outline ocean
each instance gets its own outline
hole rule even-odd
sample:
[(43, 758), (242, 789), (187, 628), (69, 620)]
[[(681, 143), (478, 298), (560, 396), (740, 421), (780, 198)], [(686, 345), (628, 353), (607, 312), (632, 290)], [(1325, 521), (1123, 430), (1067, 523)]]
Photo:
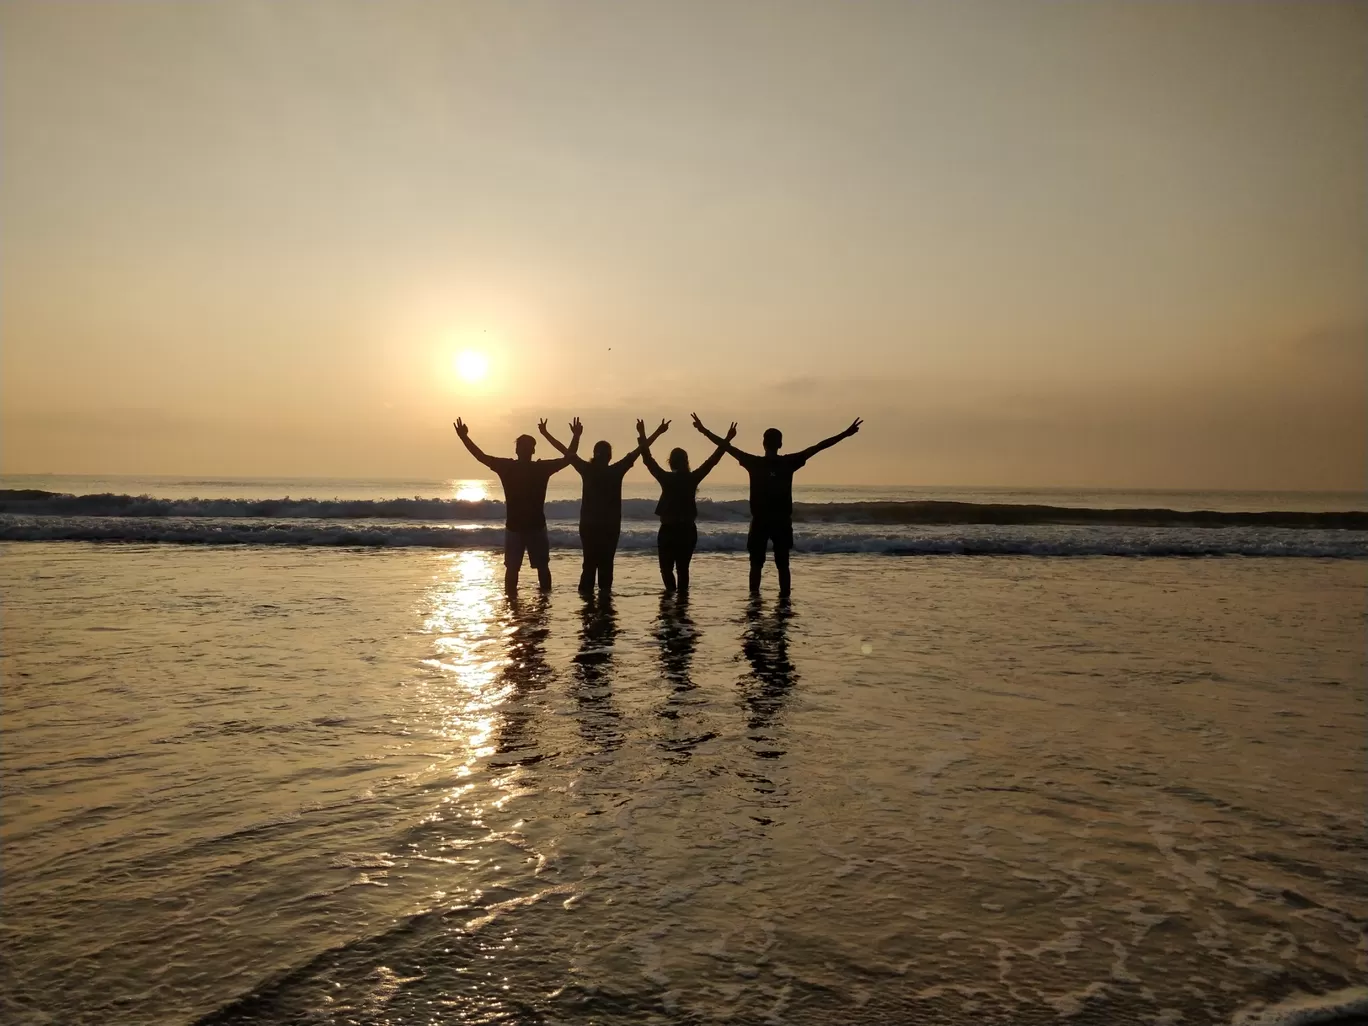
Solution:
[(551, 494), (554, 592), (501, 595), (498, 488), (479, 481), (410, 482), (33, 478), (0, 480), (1, 708), (0, 1019), (17, 1024), (797, 1023), (1352, 1023), (1368, 1017), (1368, 788), (1365, 625), (1368, 540), (1361, 495), (800, 488), (792, 602), (746, 595), (743, 493), (707, 486), (691, 599), (662, 598), (653, 555), (650, 480), (630, 490), (613, 602), (576, 596), (575, 478)]
[[(1368, 557), (1368, 500), (1356, 493), (1105, 491), (795, 485), (795, 547), (799, 553), (1118, 555)], [(495, 480), (385, 481), (310, 479), (87, 478), (0, 475), (0, 539), (367, 547), (482, 549), (501, 546), (504, 509)], [(699, 551), (744, 551), (748, 513), (746, 486), (704, 482), (699, 501)], [(657, 485), (639, 468), (624, 483), (622, 551), (650, 550), (655, 546)], [(546, 508), (553, 548), (578, 548), (579, 477), (568, 470), (551, 479)]]

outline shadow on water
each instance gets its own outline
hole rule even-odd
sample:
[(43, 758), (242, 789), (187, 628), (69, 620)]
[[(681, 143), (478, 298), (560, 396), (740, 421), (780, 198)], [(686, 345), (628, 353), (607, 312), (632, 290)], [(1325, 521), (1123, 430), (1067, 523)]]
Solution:
[(586, 600), (581, 612), (580, 646), (573, 660), (571, 693), (577, 704), (582, 737), (600, 752), (609, 752), (621, 746), (620, 714), (612, 701), (613, 645), (619, 630), (611, 599), (601, 597)]
[(681, 722), (681, 715), (687, 717), (689, 708), (704, 703), (691, 694), (699, 689), (692, 677), (692, 664), (699, 637), (698, 629), (688, 613), (687, 600), (666, 595), (661, 599), (655, 632), (663, 678), (671, 689), (657, 716), (668, 722), (665, 738), (660, 741), (660, 747), (669, 753), (672, 761), (685, 761), (698, 745), (715, 737), (715, 732), (688, 734), (686, 720)]
[(554, 673), (546, 658), (545, 646), (549, 631), (549, 601), (544, 595), (530, 600), (513, 604), (507, 641), (507, 661), (500, 675), (500, 684), (511, 686), (510, 698), (504, 705), (491, 766), (528, 765), (541, 761), (545, 756), (535, 752), (537, 741), (530, 728), (538, 710), (528, 699), (545, 690)]
[[(779, 732), (780, 720), (786, 698), (800, 678), (789, 655), (788, 629), (795, 612), (787, 599), (778, 599), (773, 610), (766, 614), (762, 600), (750, 599), (743, 619), (742, 652), (751, 667), (738, 683), (747, 718), (747, 736), (753, 753), (758, 760), (778, 760), (785, 755)], [(764, 804), (779, 807), (787, 804), (781, 793), (783, 789), (773, 779), (773, 772), (767, 769), (763, 772), (747, 772), (742, 774), (765, 799)], [(770, 822), (766, 817), (752, 817), (763, 823)]]

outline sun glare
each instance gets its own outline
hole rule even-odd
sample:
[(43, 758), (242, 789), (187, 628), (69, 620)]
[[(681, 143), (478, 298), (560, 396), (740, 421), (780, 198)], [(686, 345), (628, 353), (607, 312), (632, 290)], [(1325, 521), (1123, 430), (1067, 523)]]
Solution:
[(477, 479), (465, 479), (452, 482), (454, 497), (457, 501), (475, 502), (482, 501), (488, 498), (488, 490), (485, 482)]
[(455, 357), (455, 368), (461, 379), (469, 383), (475, 383), (483, 380), (487, 375), (489, 368), (488, 358), (482, 353), (474, 350), (464, 350)]

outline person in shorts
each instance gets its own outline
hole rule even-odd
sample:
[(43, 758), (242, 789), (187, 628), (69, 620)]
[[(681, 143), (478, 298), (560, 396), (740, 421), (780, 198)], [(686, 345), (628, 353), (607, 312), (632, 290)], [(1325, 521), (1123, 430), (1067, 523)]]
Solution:
[[(531, 435), (520, 435), (515, 441), (516, 459), (487, 456), (470, 438), (468, 426), (459, 418), (453, 423), (458, 435), (472, 456), (498, 476), (503, 487), (506, 510), (505, 535), (505, 590), (508, 595), (516, 595), (521, 564), (525, 553), (530, 564), (537, 572), (541, 591), (550, 591), (549, 542), (544, 507), (547, 485), (550, 477), (570, 464), (578, 448), (582, 427), (577, 417), (570, 425), (572, 439), (566, 457), (549, 460), (533, 460), (537, 440)], [(546, 422), (543, 418), (539, 426), (545, 432)]]
[(779, 583), (779, 597), (788, 597), (791, 590), (789, 552), (793, 546), (792, 513), (792, 475), (817, 453), (858, 432), (863, 420), (858, 418), (844, 431), (796, 453), (780, 454), (783, 434), (776, 428), (767, 429), (763, 436), (764, 455), (754, 455), (735, 448), (729, 441), (709, 431), (694, 413), (693, 423), (697, 430), (731, 454), (749, 472), (751, 521), (747, 541), (750, 563), (749, 586), (753, 595), (759, 592), (767, 547), (772, 544)]

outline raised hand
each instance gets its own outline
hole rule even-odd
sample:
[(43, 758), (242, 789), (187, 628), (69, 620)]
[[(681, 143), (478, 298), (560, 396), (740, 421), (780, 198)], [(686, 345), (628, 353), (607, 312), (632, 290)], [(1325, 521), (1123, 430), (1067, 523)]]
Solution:
[(544, 418), (538, 421), (538, 429), (541, 434), (549, 438), (548, 420)]
[(653, 438), (657, 437), (667, 431), (671, 422), (663, 418), (660, 424), (653, 434)]
[(693, 426), (700, 432), (706, 434), (707, 430), (696, 413), (692, 413), (691, 416)]
[(469, 428), (459, 416), (453, 425), (459, 437), (464, 438), (468, 437)]
[(578, 436), (582, 434), (583, 428), (580, 418), (577, 416), (570, 422), (569, 427), (573, 436)]
[(644, 419), (638, 418), (636, 422), (637, 433), (639, 438), (644, 438), (646, 434)]
[(738, 432), (738, 426), (736, 422), (732, 422), (725, 436), (725, 441), (729, 443), (734, 439)]
[(846, 436), (853, 435), (858, 432), (862, 424), (862, 418), (857, 417), (846, 430), (845, 432)]

